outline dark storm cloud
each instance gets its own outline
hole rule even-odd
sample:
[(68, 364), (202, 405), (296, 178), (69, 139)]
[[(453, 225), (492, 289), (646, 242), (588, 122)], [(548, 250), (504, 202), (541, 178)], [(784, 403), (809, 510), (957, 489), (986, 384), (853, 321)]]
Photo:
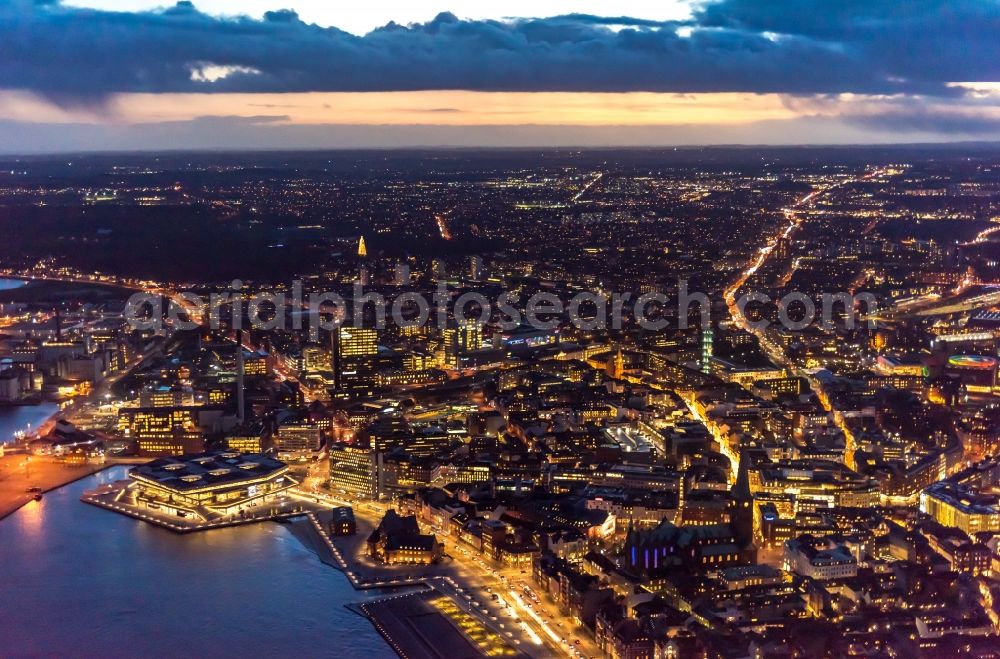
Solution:
[(995, 0), (797, 0), (793, 2), (778, 2), (766, 0), (723, 0), (704, 4), (694, 17), (700, 25), (730, 30), (787, 35), (837, 45), (845, 54), (855, 59), (859, 67), (867, 67), (884, 79), (897, 78), (905, 81), (903, 86), (918, 84), (933, 85), (942, 81), (1000, 81), (1000, 3)]
[[(362, 37), (301, 22), (293, 11), (269, 11), (262, 19), (210, 17), (185, 1), (163, 11), (127, 13), (71, 8), (54, 1), (0, 0), (0, 87), (35, 91), (63, 104), (95, 102), (113, 92), (205, 92), (364, 91), (455, 89), (498, 91), (703, 92), (734, 91), (803, 94), (844, 92), (958, 94), (943, 83), (958, 80), (1000, 80), (1000, 0), (944, 2), (863, 2), (859, 0), (772, 2), (725, 0), (701, 6), (691, 22), (666, 23), (627, 18), (603, 18), (581, 15), (511, 21), (465, 21), (444, 13), (428, 23), (404, 26), (391, 23)], [(192, 79), (192, 72), (210, 65), (240, 67), (238, 71), (212, 82)]]

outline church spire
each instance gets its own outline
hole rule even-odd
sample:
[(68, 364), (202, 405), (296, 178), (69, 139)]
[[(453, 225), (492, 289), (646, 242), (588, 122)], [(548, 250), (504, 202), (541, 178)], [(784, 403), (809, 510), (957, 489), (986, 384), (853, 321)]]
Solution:
[(730, 493), (730, 522), (734, 535), (744, 547), (752, 547), (754, 543), (754, 501), (750, 486), (749, 472), (750, 466), (750, 457), (746, 448), (740, 452), (739, 462), (736, 481)]
[(751, 492), (749, 478), (749, 464), (750, 460), (746, 450), (742, 450), (740, 454), (736, 480), (731, 491), (734, 500), (742, 502), (745, 501), (752, 501), (753, 497)]

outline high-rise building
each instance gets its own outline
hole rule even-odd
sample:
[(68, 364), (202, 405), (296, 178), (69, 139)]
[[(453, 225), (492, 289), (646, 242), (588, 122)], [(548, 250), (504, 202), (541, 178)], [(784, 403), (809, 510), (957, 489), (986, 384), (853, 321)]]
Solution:
[(445, 362), (447, 366), (452, 367), (459, 366), (461, 356), (483, 348), (483, 324), (476, 320), (466, 320), (461, 322), (455, 327), (445, 329), (443, 333), (445, 353)]
[(378, 499), (383, 489), (383, 453), (370, 448), (337, 442), (330, 445), (329, 453), (330, 475), (330, 486), (335, 491), (341, 490), (368, 499)]
[(711, 370), (711, 359), (713, 355), (713, 350), (714, 334), (712, 328), (703, 328), (701, 335), (701, 353), (700, 364), (702, 373), (710, 374)]
[(472, 281), (481, 281), (483, 274), (483, 262), (482, 258), (476, 255), (470, 256), (470, 267), (469, 276)]
[(335, 338), (335, 380), (338, 393), (347, 396), (357, 396), (370, 395), (374, 392), (377, 370), (378, 346), (378, 332), (374, 329), (340, 327)]
[(473, 320), (467, 320), (459, 325), (458, 340), (459, 349), (463, 352), (471, 352), (483, 349), (483, 326), (481, 322)]
[(365, 240), (363, 234), (359, 240), (357, 252), (357, 256), (360, 258), (365, 258), (367, 255), (367, 250)]

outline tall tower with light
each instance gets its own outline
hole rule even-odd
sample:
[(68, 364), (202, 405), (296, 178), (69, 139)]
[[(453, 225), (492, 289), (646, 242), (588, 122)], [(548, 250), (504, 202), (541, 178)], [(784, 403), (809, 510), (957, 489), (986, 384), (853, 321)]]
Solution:
[(702, 329), (701, 336), (701, 351), (700, 364), (702, 373), (709, 374), (711, 369), (710, 361), (713, 354), (713, 349), (714, 335), (713, 331), (710, 327)]

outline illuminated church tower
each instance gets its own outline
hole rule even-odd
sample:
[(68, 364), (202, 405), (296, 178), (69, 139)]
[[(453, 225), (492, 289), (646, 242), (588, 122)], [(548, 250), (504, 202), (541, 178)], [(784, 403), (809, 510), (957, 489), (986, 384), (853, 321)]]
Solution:
[(740, 456), (736, 481), (731, 491), (730, 510), (730, 524), (734, 538), (742, 545), (742, 549), (749, 549), (753, 547), (754, 541), (754, 499), (750, 488), (749, 475), (750, 459), (746, 451), (742, 451)]
[(362, 235), (359, 240), (357, 254), (359, 262), (358, 275), (357, 281), (362, 286), (368, 286), (370, 283), (370, 276), (368, 268), (364, 263), (367, 255), (367, 250), (364, 236)]

